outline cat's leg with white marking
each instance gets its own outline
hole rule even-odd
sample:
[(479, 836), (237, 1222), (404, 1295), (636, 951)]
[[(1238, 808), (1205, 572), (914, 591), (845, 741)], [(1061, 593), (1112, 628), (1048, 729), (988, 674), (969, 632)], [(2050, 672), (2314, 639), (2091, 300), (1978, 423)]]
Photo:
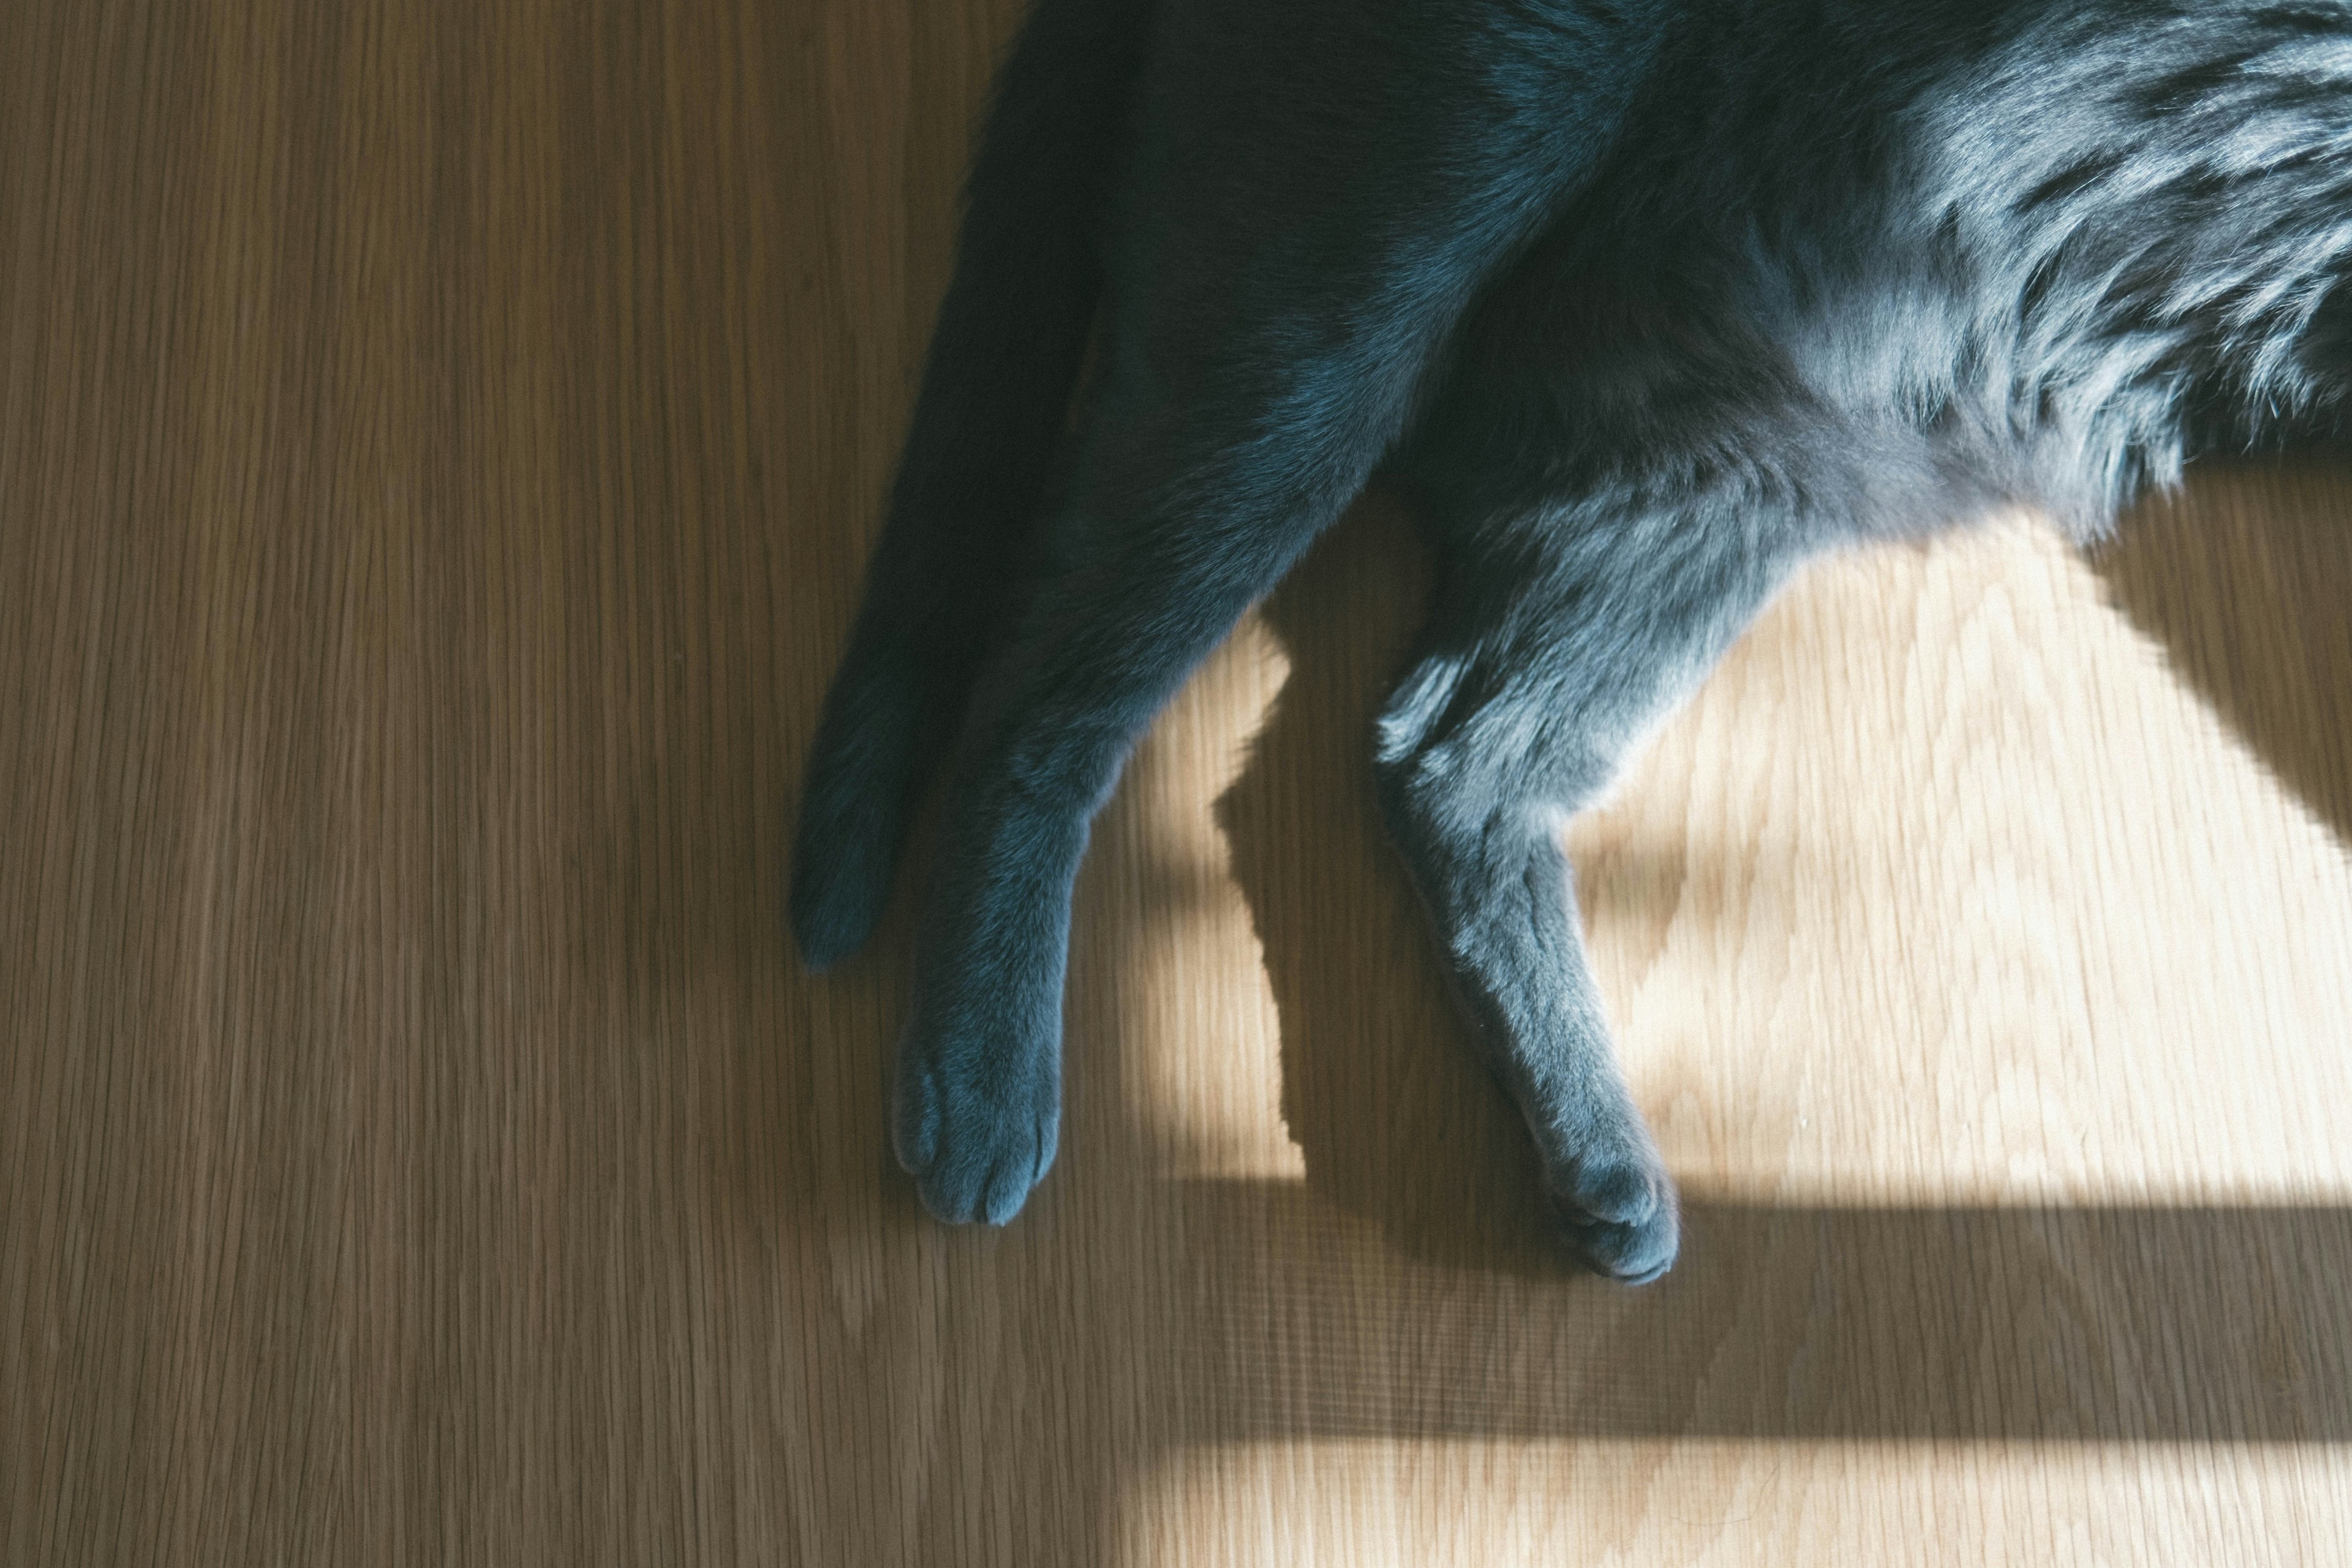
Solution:
[(1569, 816), (1595, 802), (1632, 748), (1697, 681), (1794, 565), (1801, 531), (1755, 528), (1727, 501), (1652, 512), (1596, 498), (1496, 515), (1447, 520), (1448, 576), (1420, 660), (1379, 721), (1377, 764), (1390, 829), (1425, 906), (1478, 1044), (1527, 1118), (1545, 1169), (1548, 1190), (1578, 1249), (1599, 1272), (1635, 1283), (1661, 1275), (1675, 1257), (1680, 1232), (1674, 1185), (1614, 1059), (1600, 996), (1586, 961), (1561, 832)]

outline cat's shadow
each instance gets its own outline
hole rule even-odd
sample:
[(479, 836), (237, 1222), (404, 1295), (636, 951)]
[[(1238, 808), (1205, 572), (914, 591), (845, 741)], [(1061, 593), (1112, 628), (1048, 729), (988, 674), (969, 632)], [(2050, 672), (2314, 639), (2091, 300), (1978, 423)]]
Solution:
[(1407, 1254), (1458, 1265), (1544, 1276), (1575, 1271), (1538, 1202), (1535, 1158), (1517, 1113), (1472, 1055), (1412, 891), (1385, 840), (1368, 763), (1371, 720), (1407, 664), (1427, 599), (1432, 563), (1400, 496), (1376, 489), (1313, 550), (1258, 612), (1286, 653), (1290, 671), (1237, 779), (1215, 805), (1234, 870), (1250, 907), (1280, 1020), (1283, 1119), (1304, 1156), (1307, 1185), (1345, 1211), (1373, 1222)]
[[(1289, 674), (1240, 774), (1215, 808), (1255, 922), (1281, 1026), (1283, 1116), (1304, 1157), (1307, 1184), (1338, 1207), (1372, 1222), (1402, 1250), (1434, 1261), (1538, 1276), (1573, 1271), (1538, 1200), (1534, 1157), (1515, 1111), (1470, 1052), (1412, 892), (1384, 839), (1367, 762), (1372, 716), (1408, 663), (1433, 570), (1402, 497), (1376, 490), (1314, 550), (1259, 612), (1288, 658)], [(2090, 559), (2121, 613), (2163, 648), (2169, 666), (2343, 842), (2352, 844), (2352, 463), (2308, 462), (2201, 468), (2183, 494), (2147, 503)]]
[(2200, 464), (2181, 493), (2146, 502), (2089, 558), (2118, 609), (2165, 651), (2168, 665), (2343, 844), (2352, 847), (2352, 460), (2332, 456), (2277, 462)]

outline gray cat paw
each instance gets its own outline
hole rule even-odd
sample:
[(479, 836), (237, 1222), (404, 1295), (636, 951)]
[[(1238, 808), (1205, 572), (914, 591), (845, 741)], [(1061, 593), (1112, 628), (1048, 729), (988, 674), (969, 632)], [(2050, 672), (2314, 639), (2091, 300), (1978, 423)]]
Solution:
[(941, 1222), (1004, 1225), (1014, 1217), (1055, 1159), (1058, 1137), (1059, 1089), (1053, 1073), (1009, 1068), (994, 1053), (929, 1049), (911, 1044), (902, 1057), (894, 1108), (894, 1146), (900, 1165), (916, 1178), (923, 1206)]
[(1547, 1180), (1547, 1193), (1572, 1245), (1594, 1271), (1628, 1285), (1648, 1283), (1664, 1274), (1675, 1262), (1679, 1244), (1679, 1205), (1671, 1176), (1649, 1156), (1620, 1155), (1584, 1159), (1571, 1171), (1555, 1171)]

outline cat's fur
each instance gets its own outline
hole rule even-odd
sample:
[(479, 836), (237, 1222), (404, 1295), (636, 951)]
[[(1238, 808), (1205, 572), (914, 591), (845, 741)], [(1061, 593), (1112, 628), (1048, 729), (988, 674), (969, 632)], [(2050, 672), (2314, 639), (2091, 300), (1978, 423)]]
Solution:
[[(1587, 1259), (1627, 1280), (1663, 1272), (1678, 1244), (1674, 1188), (1612, 1063), (1557, 832), (1803, 560), (1850, 542), (1915, 534), (2020, 502), (2086, 537), (2200, 448), (2273, 444), (2332, 429), (2352, 374), (2352, 5), (2027, 0), (1977, 5), (1829, 0), (1042, 0), (1007, 64), (971, 180), (962, 241), (869, 587), (810, 760), (791, 903), (800, 945), (820, 965), (858, 948), (876, 921), (912, 806), (936, 761), (956, 754), (897, 1084), (895, 1144), (938, 1216), (1006, 1221), (1054, 1158), (1068, 897), (1089, 824), (1134, 740), (1186, 675), (1384, 464), (1417, 491), (1445, 574), (1421, 655), (1379, 721), (1375, 761), (1390, 825), (1483, 1044), (1532, 1127), (1554, 1199)], [(1062, 426), (1100, 299), (1098, 353), (1072, 437)]]

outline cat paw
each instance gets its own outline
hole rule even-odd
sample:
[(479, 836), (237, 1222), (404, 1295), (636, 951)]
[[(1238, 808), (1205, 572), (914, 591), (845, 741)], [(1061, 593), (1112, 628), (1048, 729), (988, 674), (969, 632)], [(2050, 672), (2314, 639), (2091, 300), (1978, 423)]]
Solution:
[(947, 1223), (1004, 1225), (1013, 1218), (1054, 1161), (1058, 1140), (1059, 1089), (1056, 1072), (1035, 1066), (1013, 1067), (999, 1052), (930, 1048), (910, 1041), (901, 1058), (893, 1117), (893, 1141), (898, 1163), (916, 1180), (923, 1205), (933, 1216)]
[(1662, 1277), (1675, 1262), (1679, 1244), (1679, 1205), (1672, 1178), (1652, 1159), (1633, 1154), (1581, 1160), (1572, 1171), (1555, 1172), (1547, 1181), (1547, 1194), (1570, 1241), (1591, 1269), (1623, 1284), (1644, 1284)]

